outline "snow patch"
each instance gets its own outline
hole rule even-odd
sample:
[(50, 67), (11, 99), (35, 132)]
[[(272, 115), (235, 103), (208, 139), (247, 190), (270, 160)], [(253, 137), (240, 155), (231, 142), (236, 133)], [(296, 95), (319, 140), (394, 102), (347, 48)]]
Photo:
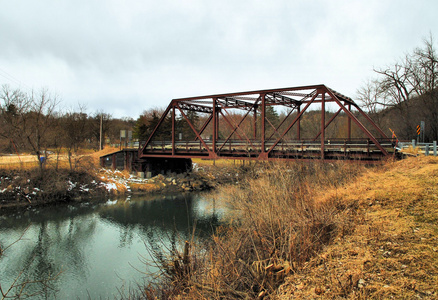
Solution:
[(108, 200), (106, 203), (106, 205), (114, 205), (119, 201), (115, 200), (111, 201), (112, 200)]
[(76, 183), (74, 183), (69, 180), (68, 182), (69, 186), (67, 188), (68, 191), (70, 191), (76, 187)]
[(117, 190), (117, 185), (114, 183), (101, 183), (102, 186), (106, 188), (108, 192), (112, 191), (113, 190)]

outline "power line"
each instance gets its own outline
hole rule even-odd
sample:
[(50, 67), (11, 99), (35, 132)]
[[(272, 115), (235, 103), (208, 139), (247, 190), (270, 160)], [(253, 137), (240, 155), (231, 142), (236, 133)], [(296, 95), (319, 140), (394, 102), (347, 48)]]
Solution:
[(0, 68), (0, 76), (1, 76), (11, 82), (21, 87), (23, 86), (25, 88), (31, 91), (32, 89), (31, 87), (18, 79), (4, 70)]

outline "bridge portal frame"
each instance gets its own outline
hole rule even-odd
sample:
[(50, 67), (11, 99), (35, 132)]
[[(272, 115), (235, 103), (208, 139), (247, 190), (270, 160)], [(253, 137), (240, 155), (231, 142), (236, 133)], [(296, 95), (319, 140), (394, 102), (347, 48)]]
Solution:
[[(325, 133), (327, 127), (343, 112), (347, 117), (347, 135), (344, 140), (351, 141), (352, 121), (366, 137), (369, 149), (370, 143), (380, 153), (379, 157), (385, 157), (390, 154), (387, 146), (382, 145), (381, 140), (390, 141), (388, 137), (352, 99), (321, 84), (316, 85), (252, 91), (173, 99), (165, 111), (148, 139), (139, 149), (139, 157), (197, 158), (214, 159), (233, 159), (274, 160), (281, 157), (273, 152), (277, 152), (277, 146), (283, 141), (290, 130), (295, 126), (297, 139), (301, 142), (301, 127), (300, 122), (304, 113), (313, 105), (319, 103), (321, 106), (320, 131), (313, 140), (319, 143), (319, 154), (315, 158), (326, 159), (327, 151), (327, 143)], [(199, 142), (200, 151), (196, 153), (180, 153), (177, 148), (176, 133), (176, 116), (177, 112), (181, 115), (196, 136), (195, 141)], [(230, 140), (233, 135), (237, 135), (238, 139), (253, 148), (258, 148), (259, 151), (250, 155), (234, 156), (222, 156), (221, 152)], [(162, 151), (150, 151), (152, 142), (155, 136), (160, 129), (169, 113), (171, 114), (172, 124), (170, 145), (163, 146)], [(289, 112), (279, 125), (275, 126), (266, 118), (266, 107), (278, 105), (291, 108)], [(187, 115), (187, 111), (191, 111), (209, 114), (209, 116), (201, 127), (197, 130)], [(251, 113), (253, 113), (253, 139), (249, 138), (240, 126)], [(380, 136), (380, 138), (374, 136), (352, 112), (353, 107), (363, 117)], [(327, 103), (335, 103), (338, 107), (337, 111), (326, 123), (325, 116)], [(229, 110), (235, 109), (246, 111), (241, 120), (237, 124), (231, 119)], [(220, 120), (231, 129), (231, 133), (224, 139), (219, 140), (219, 129), (221, 125)], [(211, 141), (202, 137), (205, 130), (211, 123), (212, 127)], [(280, 129), (293, 112), (296, 112), (295, 118), (281, 132)], [(274, 129), (270, 136), (266, 136), (266, 129), (268, 125)], [(261, 129), (260, 137), (258, 137), (257, 127), (258, 121)], [(286, 155), (281, 158), (295, 159)], [(341, 159), (348, 157), (345, 152)], [(359, 156), (360, 160), (368, 155)], [(260, 121), (257, 115), (258, 110), (260, 114)], [(278, 138), (272, 139), (276, 134)]]

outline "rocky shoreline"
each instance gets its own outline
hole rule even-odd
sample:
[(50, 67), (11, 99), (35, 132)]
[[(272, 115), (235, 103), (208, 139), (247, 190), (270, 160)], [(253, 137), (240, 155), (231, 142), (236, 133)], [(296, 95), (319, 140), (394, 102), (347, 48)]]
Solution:
[(238, 182), (240, 170), (232, 168), (202, 168), (195, 166), (192, 171), (179, 174), (172, 173), (164, 175), (160, 174), (148, 179), (141, 178), (125, 171), (102, 169), (91, 172), (77, 172), (46, 170), (43, 176), (37, 170), (31, 171), (12, 171), (0, 170), (0, 210), (10, 208), (20, 208), (41, 205), (55, 205), (59, 203), (88, 201), (94, 198), (98, 199), (107, 196), (121, 196), (127, 194), (158, 193), (171, 193), (201, 191), (213, 189), (220, 184), (228, 184)]

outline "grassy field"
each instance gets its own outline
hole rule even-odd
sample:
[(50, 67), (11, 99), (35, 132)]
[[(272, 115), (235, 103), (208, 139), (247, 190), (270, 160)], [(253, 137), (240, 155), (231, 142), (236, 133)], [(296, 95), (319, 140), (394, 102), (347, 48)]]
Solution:
[[(38, 161), (36, 155), (24, 154), (17, 155), (15, 154), (10, 154), (6, 155), (0, 155), (0, 169), (9, 170), (27, 170), (37, 168), (39, 167)], [(111, 147), (107, 147), (101, 151), (85, 150), (81, 150), (79, 154), (72, 156), (72, 163), (81, 164), (85, 161), (85, 165), (92, 165), (99, 168), (99, 160), (100, 156), (113, 152), (118, 150), (118, 148)], [(46, 162), (46, 166), (50, 167), (69, 168), (68, 156), (65, 150), (57, 154), (53, 153), (48, 156)]]

